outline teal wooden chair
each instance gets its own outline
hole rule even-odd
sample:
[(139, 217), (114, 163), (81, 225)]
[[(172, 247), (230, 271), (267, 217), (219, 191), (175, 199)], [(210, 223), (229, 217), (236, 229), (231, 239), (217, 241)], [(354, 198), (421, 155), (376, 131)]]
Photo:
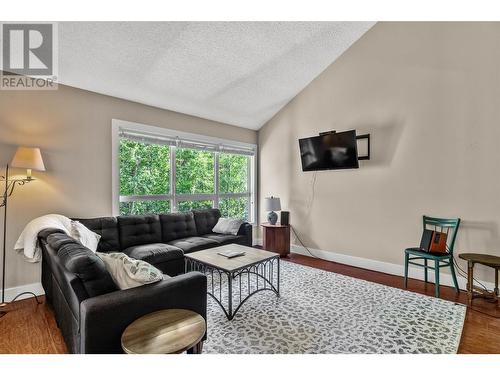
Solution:
[[(408, 279), (408, 268), (410, 264), (424, 268), (424, 279), (427, 284), (428, 280), (428, 269), (434, 270), (435, 274), (435, 296), (439, 297), (439, 278), (440, 269), (444, 267), (450, 267), (454, 286), (458, 294), (459, 291), (458, 284), (455, 272), (453, 257), (453, 252), (456, 238), (460, 224), (460, 218), (454, 219), (448, 219), (423, 216), (423, 228), (446, 233), (447, 235), (447, 253), (443, 254), (434, 254), (423, 251), (418, 248), (411, 248), (405, 249), (405, 264), (404, 287), (406, 290)], [(419, 263), (423, 260), (423, 264)], [(429, 261), (432, 261), (430, 266)]]

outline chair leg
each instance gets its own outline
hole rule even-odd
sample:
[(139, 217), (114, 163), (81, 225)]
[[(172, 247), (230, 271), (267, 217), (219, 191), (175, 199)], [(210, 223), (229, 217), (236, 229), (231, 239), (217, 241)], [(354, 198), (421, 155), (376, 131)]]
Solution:
[(428, 281), (428, 268), (427, 270), (428, 264), (428, 260), (426, 259), (424, 259), (424, 280), (426, 284)]
[(439, 290), (439, 270), (440, 272), (439, 265), (439, 260), (435, 260), (435, 295), (438, 299), (440, 295)]
[(405, 253), (405, 260), (404, 277), (404, 288), (407, 289), (408, 278), (408, 274), (409, 258), (409, 254)]
[(455, 268), (453, 263), (453, 259), (451, 259), (450, 262), (451, 273), (455, 289), (458, 294), (460, 292), (459, 288), (455, 271)]

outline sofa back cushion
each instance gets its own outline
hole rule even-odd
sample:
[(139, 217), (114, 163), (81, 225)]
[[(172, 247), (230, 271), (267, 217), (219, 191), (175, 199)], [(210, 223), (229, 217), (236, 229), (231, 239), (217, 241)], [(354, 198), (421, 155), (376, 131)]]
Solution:
[(198, 235), (202, 235), (212, 233), (212, 230), (218, 221), (221, 216), (219, 209), (206, 209), (202, 210), (193, 210), (194, 220), (195, 220), (197, 233)]
[(137, 216), (119, 216), (118, 218), (119, 236), (122, 249), (128, 248), (132, 246), (161, 242), (161, 227), (160, 220), (158, 215), (139, 215)]
[(100, 218), (82, 219), (72, 219), (78, 221), (94, 232), (100, 235), (101, 237), (97, 247), (97, 251), (102, 252), (116, 252), (121, 250), (119, 237), (118, 224), (117, 218), (113, 217), (98, 217)]
[[(88, 297), (92, 297), (118, 290), (115, 285), (102, 260), (93, 252), (89, 249), (83, 246), (81, 243), (62, 233), (55, 233), (47, 236), (47, 243), (57, 254), (60, 264), (69, 272), (76, 275), (81, 281)], [(75, 293), (80, 294), (76, 289)], [(80, 295), (80, 299), (83, 297)]]
[(162, 234), (162, 242), (166, 243), (179, 238), (183, 238), (187, 237), (196, 236), (197, 234), (196, 226), (193, 214), (192, 212), (187, 212), (185, 213), (175, 213), (160, 215), (161, 228)]

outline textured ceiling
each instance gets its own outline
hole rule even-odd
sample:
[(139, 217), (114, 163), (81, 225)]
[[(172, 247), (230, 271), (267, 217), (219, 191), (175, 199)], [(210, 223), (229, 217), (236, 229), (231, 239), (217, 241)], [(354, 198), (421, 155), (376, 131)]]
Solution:
[(64, 84), (175, 111), (252, 129), (258, 129), (368, 30), (374, 24), (369, 22), (100, 22), (61, 22), (59, 26), (59, 81)]

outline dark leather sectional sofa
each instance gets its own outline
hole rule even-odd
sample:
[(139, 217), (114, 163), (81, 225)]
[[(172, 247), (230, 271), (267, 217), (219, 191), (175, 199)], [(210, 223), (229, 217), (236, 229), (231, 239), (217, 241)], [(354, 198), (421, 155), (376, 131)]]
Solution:
[(165, 274), (171, 276), (160, 282), (126, 290), (118, 290), (100, 258), (79, 242), (58, 230), (47, 229), (39, 233), (39, 239), (42, 250), (42, 282), (46, 295), (46, 299), (53, 307), (57, 323), (71, 353), (122, 353), (120, 340), (123, 330), (138, 317), (160, 309), (181, 308), (192, 310), (206, 318), (206, 276), (197, 272), (184, 273), (184, 254), (230, 243), (252, 246), (252, 226), (246, 222), (241, 226), (237, 235), (222, 235), (211, 232), (221, 215), (218, 209), (208, 209), (182, 213), (159, 215), (106, 217), (91, 219), (75, 219), (102, 236), (97, 251), (104, 252), (123, 252), (134, 258), (144, 260), (159, 268)]

